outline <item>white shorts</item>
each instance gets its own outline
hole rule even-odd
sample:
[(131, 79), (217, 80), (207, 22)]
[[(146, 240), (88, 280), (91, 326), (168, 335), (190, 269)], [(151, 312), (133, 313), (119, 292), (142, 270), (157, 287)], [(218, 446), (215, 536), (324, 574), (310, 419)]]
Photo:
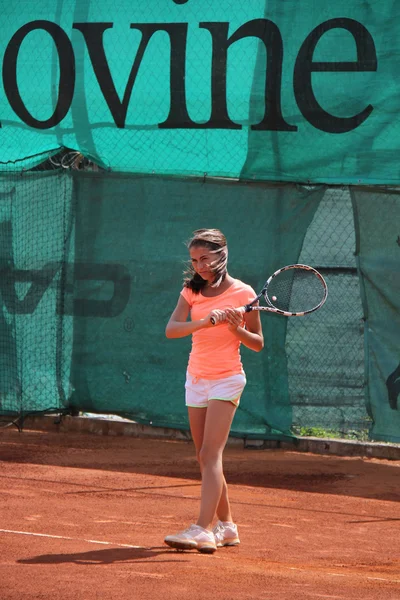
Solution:
[(235, 375), (220, 379), (212, 380), (194, 377), (187, 372), (187, 376), (185, 385), (186, 395), (186, 406), (202, 408), (207, 407), (210, 400), (219, 400), (231, 402), (237, 407), (239, 404), (240, 398), (246, 383), (246, 377), (244, 373), (240, 373)]

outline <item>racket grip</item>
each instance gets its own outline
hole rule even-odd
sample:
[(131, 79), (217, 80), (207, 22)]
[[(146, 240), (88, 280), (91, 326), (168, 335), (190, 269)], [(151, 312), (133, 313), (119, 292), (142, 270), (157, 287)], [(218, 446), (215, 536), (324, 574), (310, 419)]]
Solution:
[(211, 317), (210, 320), (213, 326), (214, 325), (215, 325), (216, 322), (214, 317)]

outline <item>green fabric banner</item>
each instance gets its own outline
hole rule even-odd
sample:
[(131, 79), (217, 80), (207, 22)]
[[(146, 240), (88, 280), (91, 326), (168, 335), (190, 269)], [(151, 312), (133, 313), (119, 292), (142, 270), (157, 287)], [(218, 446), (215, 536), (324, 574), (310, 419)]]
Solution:
[(68, 261), (74, 262), (72, 215), (72, 179), (63, 171), (37, 174), (12, 175), (0, 176), (0, 411), (7, 413), (26, 413), (66, 407), (71, 393), (70, 382), (73, 318), (68, 302), (72, 288), (67, 291), (66, 268)]
[[(261, 353), (241, 350), (248, 381), (233, 427), (234, 436), (264, 438), (285, 437), (305, 426), (345, 432), (371, 430), (371, 439), (400, 442), (400, 366), (399, 342), (400, 336), (400, 193), (395, 189), (351, 188), (355, 219), (357, 272), (354, 257), (354, 228), (348, 189), (211, 180), (68, 171), (0, 175), (0, 415), (64, 409), (124, 415), (142, 423), (188, 429), (184, 397), (184, 380), (191, 338), (167, 340), (163, 331), (180, 293), (187, 252), (184, 243), (194, 229), (204, 226), (210, 221), (227, 235), (230, 252), (230, 273), (258, 289), (277, 267), (298, 261), (317, 266), (327, 279), (329, 298), (321, 310), (304, 318), (288, 319), (273, 315), (262, 315), (265, 347)], [(365, 321), (363, 326), (359, 281)], [(364, 328), (365, 352), (361, 349)]]
[[(0, 413), (42, 411), (56, 408), (125, 415), (137, 421), (165, 427), (188, 428), (184, 396), (185, 373), (190, 349), (190, 337), (169, 341), (165, 336), (165, 326), (182, 290), (182, 276), (188, 256), (184, 242), (192, 231), (210, 221), (227, 235), (230, 252), (230, 273), (258, 289), (278, 266), (297, 262), (306, 232), (320, 203), (325, 188), (308, 189), (293, 185), (279, 186), (225, 182), (208, 182), (115, 174), (67, 172), (53, 173), (29, 173), (0, 178), (0, 226), (5, 233), (0, 242), (1, 273), (0, 354)], [(288, 370), (285, 346), (287, 319), (271, 314), (263, 320), (266, 349), (258, 354), (243, 348), (243, 360), (249, 381), (233, 426), (233, 433), (245, 437), (270, 438), (291, 435), (292, 409), (288, 386)], [(323, 309), (318, 319), (323, 323)]]
[(43, 0), (39, 3), (13, 0), (2, 14), (0, 29), (0, 59), (4, 76), (0, 85), (0, 164), (26, 159), (23, 166), (35, 164), (60, 147), (74, 148), (110, 170), (144, 173), (240, 177), (246, 179), (335, 183), (398, 183), (400, 179), (398, 160), (400, 134), (398, 65), (400, 29), (400, 4), (394, 0), (371, 1), (285, 0), (223, 0), (207, 3), (196, 0), (154, 0), (147, 2), (96, 0)]
[[(77, 191), (75, 245), (75, 264), (90, 261), (91, 282), (86, 274), (74, 284), (77, 298), (94, 298), (90, 314), (75, 317), (72, 377), (74, 391), (70, 402), (89, 412), (115, 412), (158, 426), (188, 428), (187, 413), (184, 403), (184, 381), (191, 339), (166, 340), (165, 326), (177, 302), (182, 285), (182, 275), (188, 256), (184, 243), (192, 231), (212, 219), (213, 226), (223, 229), (228, 240), (230, 259), (230, 273), (259, 289), (278, 264), (290, 264), (298, 259), (305, 234), (323, 194), (324, 189), (310, 190), (289, 186), (285, 188), (214, 182), (185, 181), (115, 175), (75, 177)], [(243, 349), (243, 359), (249, 382), (234, 422), (233, 433), (242, 436), (271, 438), (290, 434), (292, 415), (289, 393), (285, 346), (287, 319), (273, 317), (263, 321), (267, 350), (259, 354)], [(109, 306), (102, 306), (98, 299), (103, 299)], [(281, 233), (284, 229), (286, 233), (283, 244)]]
[(353, 189), (352, 193), (357, 225), (358, 247), (358, 258), (362, 285), (364, 309), (366, 320), (366, 376), (370, 413), (373, 419), (372, 435), (374, 439), (400, 442), (400, 216), (400, 193), (396, 190), (371, 190)]

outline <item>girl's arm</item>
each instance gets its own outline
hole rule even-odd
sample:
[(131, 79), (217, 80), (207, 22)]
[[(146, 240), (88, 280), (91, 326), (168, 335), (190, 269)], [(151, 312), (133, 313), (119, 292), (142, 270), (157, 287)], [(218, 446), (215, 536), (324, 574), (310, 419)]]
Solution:
[(251, 311), (244, 314), (245, 324), (245, 328), (241, 326), (243, 315), (241, 312), (234, 309), (225, 309), (226, 318), (229, 323), (229, 329), (245, 346), (254, 351), (258, 352), (262, 350), (264, 346), (264, 341), (260, 317), (260, 313), (257, 311)]
[(225, 312), (220, 310), (215, 310), (213, 311), (203, 319), (195, 321), (187, 321), (190, 311), (190, 307), (188, 303), (182, 295), (180, 295), (177, 305), (170, 318), (166, 327), (165, 333), (167, 338), (179, 338), (187, 336), (200, 329), (213, 326), (210, 320), (211, 316), (213, 316), (216, 322), (219, 323), (225, 320)]

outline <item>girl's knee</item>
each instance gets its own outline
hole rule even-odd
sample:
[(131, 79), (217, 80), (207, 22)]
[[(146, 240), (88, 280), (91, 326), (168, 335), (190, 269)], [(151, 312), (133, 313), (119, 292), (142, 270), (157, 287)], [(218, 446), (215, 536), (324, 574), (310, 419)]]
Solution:
[(222, 453), (218, 450), (205, 446), (203, 446), (198, 454), (198, 460), (199, 464), (203, 467), (219, 462), (222, 458)]

